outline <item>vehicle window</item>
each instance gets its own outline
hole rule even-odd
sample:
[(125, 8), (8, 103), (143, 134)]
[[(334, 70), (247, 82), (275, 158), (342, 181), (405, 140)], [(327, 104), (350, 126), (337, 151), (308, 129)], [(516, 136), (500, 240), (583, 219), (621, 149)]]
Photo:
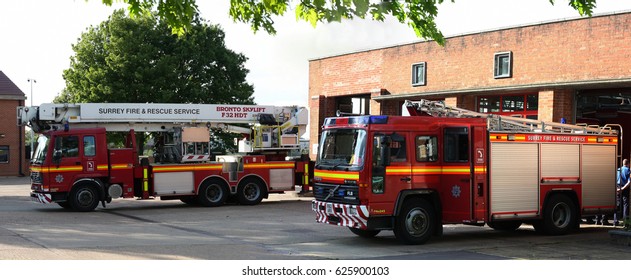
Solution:
[(55, 146), (61, 147), (61, 153), (62, 157), (78, 157), (79, 153), (79, 140), (77, 136), (65, 136), (61, 137), (58, 137), (56, 141), (60, 141), (62, 142), (58, 145)]
[(468, 128), (464, 127), (451, 127), (449, 128), (445, 128), (444, 133), (444, 158), (445, 162), (468, 162), (469, 159)]
[(93, 136), (84, 136), (83, 140), (84, 156), (95, 156), (95, 137)]
[(391, 157), (391, 162), (403, 162), (407, 161), (405, 137), (402, 135), (394, 133), (393, 135), (392, 133), (392, 141), (390, 145)]
[(415, 141), (416, 147), (416, 160), (419, 162), (432, 162), (437, 161), (438, 156), (437, 141), (437, 137), (433, 136), (417, 136)]

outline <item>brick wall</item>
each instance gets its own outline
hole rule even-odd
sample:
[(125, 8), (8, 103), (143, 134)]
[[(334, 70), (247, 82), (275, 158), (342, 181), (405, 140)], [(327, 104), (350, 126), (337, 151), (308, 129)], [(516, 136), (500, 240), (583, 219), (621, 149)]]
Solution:
[[(447, 38), (446, 45), (442, 47), (433, 42), (422, 42), (311, 60), (309, 64), (309, 99), (311, 109), (322, 108), (322, 98), (315, 102), (313, 96), (331, 97), (379, 92), (383, 95), (415, 95), (432, 94), (431, 98), (445, 98), (447, 105), (475, 110), (475, 95), (539, 92), (539, 119), (546, 121), (559, 121), (562, 117), (570, 121), (574, 119), (572, 107), (574, 89), (563, 84), (575, 84), (600, 81), (615, 85), (617, 80), (624, 80), (628, 83), (631, 79), (631, 68), (627, 62), (631, 61), (631, 13), (621, 13), (566, 21), (545, 23)], [(512, 52), (512, 78), (494, 79), (494, 54), (507, 51)], [(411, 79), (412, 63), (426, 62), (426, 86), (412, 86)], [(371, 101), (371, 113), (378, 114), (396, 111), (390, 106), (398, 106), (398, 102), (380, 102)], [(311, 143), (317, 142), (320, 125), (311, 125)], [(312, 114), (311, 124), (321, 123), (322, 114)]]
[(22, 172), (24, 175), (28, 175), (28, 160), (25, 159), (24, 141), (25, 131), (23, 127), (18, 127), (17, 124), (16, 107), (22, 105), (24, 101), (18, 100), (0, 100), (0, 128), (0, 146), (9, 146), (9, 163), (0, 163), (0, 176), (20, 176), (20, 163), (22, 163)]

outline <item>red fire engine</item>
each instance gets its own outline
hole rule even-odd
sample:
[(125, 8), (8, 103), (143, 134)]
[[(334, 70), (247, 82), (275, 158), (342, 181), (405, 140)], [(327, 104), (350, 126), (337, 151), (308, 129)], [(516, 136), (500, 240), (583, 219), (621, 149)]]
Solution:
[[(249, 205), (257, 204), (271, 193), (280, 193), (294, 189), (297, 184), (308, 190), (309, 178), (309, 161), (304, 157), (293, 159), (286, 157), (288, 152), (299, 148), (298, 136), (303, 133), (307, 122), (307, 112), (305, 108), (293, 106), (225, 105), (199, 104), (149, 104), (86, 103), (82, 104), (43, 104), (38, 107), (18, 107), (18, 125), (30, 125), (34, 132), (41, 133), (31, 163), (31, 199), (41, 203), (56, 203), (63, 207), (81, 211), (93, 211), (101, 201), (103, 207), (114, 198), (140, 198), (145, 199), (159, 197), (164, 200), (179, 199), (186, 203), (207, 206), (221, 206), (231, 196), (236, 196), (239, 203)], [(239, 154), (211, 156), (211, 149), (214, 142), (211, 136), (216, 129), (240, 133), (247, 136), (239, 141)], [(150, 158), (140, 156), (136, 141), (136, 132), (154, 132), (161, 135), (155, 139), (154, 153)], [(125, 146), (121, 148), (110, 148), (105, 132), (126, 132)], [(232, 124), (249, 124), (247, 128)]]
[(364, 237), (373, 237), (383, 230), (393, 230), (397, 239), (407, 244), (423, 244), (434, 235), (442, 235), (442, 224), (487, 225), (497, 230), (515, 230), (524, 223), (532, 224), (536, 231), (553, 235), (566, 233), (578, 227), (581, 216), (608, 213), (615, 211), (615, 173), (619, 150), (619, 133), (610, 126), (591, 127), (545, 122), (514, 117), (489, 115), (446, 106), (442, 103), (424, 100), (404, 103), (411, 116), (360, 116), (327, 118), (324, 122), (313, 179), (314, 200), (311, 205), (318, 222), (347, 227), (355, 234)]

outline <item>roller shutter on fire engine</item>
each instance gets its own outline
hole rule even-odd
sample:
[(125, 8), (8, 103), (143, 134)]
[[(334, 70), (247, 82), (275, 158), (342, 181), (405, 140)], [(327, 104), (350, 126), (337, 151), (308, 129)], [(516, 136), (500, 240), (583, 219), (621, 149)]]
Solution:
[(583, 194), (583, 207), (595, 207), (609, 205), (615, 205), (615, 201), (616, 165), (615, 161), (616, 147), (609, 145), (582, 145), (582, 166), (583, 174), (582, 178)]
[(539, 151), (538, 144), (530, 143), (491, 143), (490, 176), (490, 205), (491, 213), (496, 219), (507, 218), (515, 218), (514, 213), (519, 212), (519, 217), (536, 214), (538, 207), (538, 190), (539, 184), (538, 161)]

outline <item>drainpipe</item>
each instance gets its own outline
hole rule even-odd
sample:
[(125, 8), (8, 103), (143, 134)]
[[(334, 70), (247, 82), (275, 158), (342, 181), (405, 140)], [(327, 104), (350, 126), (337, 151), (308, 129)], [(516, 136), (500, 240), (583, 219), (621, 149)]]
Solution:
[[(24, 158), (22, 154), (22, 152), (24, 148), (24, 141), (22, 140), (24, 129), (24, 127), (22, 126), (18, 126), (20, 127), (19, 132), (19, 175), (20, 177), (24, 177), (25, 175), (23, 171), (23, 166)], [(20, 106), (22, 106), (21, 103), (22, 102), (18, 102)]]

